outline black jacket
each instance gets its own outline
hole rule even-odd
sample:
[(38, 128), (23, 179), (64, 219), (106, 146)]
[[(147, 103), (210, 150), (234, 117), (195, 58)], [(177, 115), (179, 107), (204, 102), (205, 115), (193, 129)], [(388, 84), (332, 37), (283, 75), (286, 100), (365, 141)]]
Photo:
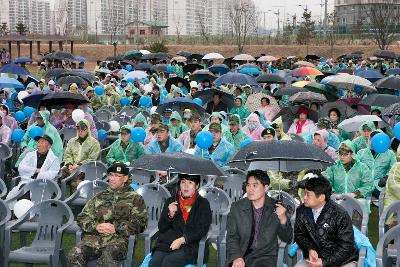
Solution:
[(260, 231), (257, 240), (257, 248), (253, 250), (249, 255), (244, 256), (249, 246), (252, 232), (252, 227), (254, 218), (253, 213), (253, 207), (251, 201), (246, 198), (241, 199), (233, 203), (227, 220), (227, 257), (226, 266), (228, 266), (236, 259), (242, 257), (245, 261), (247, 266), (252, 266), (257, 259), (263, 258), (264, 266), (277, 266), (278, 237), (284, 242), (290, 243), (292, 241), (293, 233), (289, 217), (285, 225), (281, 225), (276, 214), (274, 213), (276, 201), (266, 195), (264, 207), (260, 224)]
[(227, 106), (221, 100), (217, 106), (215, 106), (213, 101), (211, 101), (207, 104), (206, 111), (207, 113), (212, 114), (212, 112), (218, 112), (223, 111), (227, 112), (228, 110)]
[(316, 251), (322, 260), (324, 267), (335, 267), (344, 265), (350, 262), (358, 260), (358, 251), (355, 244), (351, 218), (345, 210), (337, 204), (329, 200), (323, 208), (318, 218), (316, 223), (314, 222), (312, 210), (302, 205), (297, 209), (295, 225), (294, 229), (295, 241), (303, 251), (305, 258), (308, 258), (308, 251), (312, 249)]
[(198, 196), (190, 211), (186, 225), (184, 222), (182, 214), (178, 205), (178, 210), (173, 219), (169, 219), (168, 214), (168, 205), (176, 200), (176, 197), (169, 197), (164, 205), (162, 213), (158, 223), (159, 232), (159, 236), (156, 244), (154, 250), (158, 250), (166, 252), (172, 252), (170, 246), (174, 240), (183, 236), (187, 242), (179, 249), (184, 249), (186, 255), (191, 262), (195, 262), (197, 259), (199, 242), (208, 232), (212, 219), (212, 214), (208, 200), (198, 195)]

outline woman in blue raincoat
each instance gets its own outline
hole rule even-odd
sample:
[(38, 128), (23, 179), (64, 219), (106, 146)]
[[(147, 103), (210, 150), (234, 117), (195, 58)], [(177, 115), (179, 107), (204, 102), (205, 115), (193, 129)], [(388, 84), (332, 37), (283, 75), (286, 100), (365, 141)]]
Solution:
[(222, 167), (233, 157), (235, 153), (235, 149), (233, 145), (226, 140), (222, 135), (222, 128), (220, 124), (216, 123), (212, 123), (209, 127), (209, 131), (213, 134), (213, 142), (212, 146), (208, 149), (202, 149), (196, 145), (195, 155), (202, 157), (206, 159), (211, 159), (217, 164)]

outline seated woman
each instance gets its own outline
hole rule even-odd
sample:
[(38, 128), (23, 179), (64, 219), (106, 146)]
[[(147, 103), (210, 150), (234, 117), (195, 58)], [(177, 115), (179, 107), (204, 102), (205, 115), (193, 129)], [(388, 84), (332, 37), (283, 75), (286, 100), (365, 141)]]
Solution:
[(297, 114), (299, 116), (298, 119), (294, 119), (294, 121), (290, 127), (287, 133), (290, 134), (295, 134), (302, 135), (314, 132), (315, 130), (315, 125), (313, 121), (309, 119), (308, 118), (308, 112), (307, 108), (302, 107), (298, 109)]
[(194, 175), (179, 174), (179, 190), (176, 196), (169, 197), (166, 201), (158, 224), (159, 234), (158, 240), (152, 253), (153, 257), (148, 267), (183, 267), (188, 264), (192, 264), (196, 262), (198, 252), (199, 242), (207, 233), (212, 220), (212, 216), (209, 201), (198, 194), (198, 190), (200, 185), (200, 176)]

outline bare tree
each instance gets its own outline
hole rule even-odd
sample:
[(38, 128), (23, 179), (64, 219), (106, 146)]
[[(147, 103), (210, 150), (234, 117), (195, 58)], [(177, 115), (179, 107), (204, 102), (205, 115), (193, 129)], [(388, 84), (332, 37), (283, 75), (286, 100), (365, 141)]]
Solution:
[(114, 43), (115, 41), (115, 37), (117, 33), (118, 29), (120, 25), (124, 25), (121, 16), (118, 16), (118, 8), (114, 2), (115, 1), (109, 0), (108, 1), (108, 8), (107, 12), (108, 16), (108, 32), (110, 36), (110, 43)]
[(179, 15), (176, 19), (175, 28), (175, 33), (177, 37), (177, 42), (179, 45), (181, 41), (180, 39), (182, 27), (181, 20), (180, 16)]
[(247, 43), (249, 35), (254, 29), (255, 26), (256, 16), (255, 8), (253, 2), (248, 0), (232, 0), (229, 10), (229, 14), (232, 20), (233, 33), (234, 39), (235, 37), (235, 42), (238, 48), (238, 52), (241, 53), (243, 52), (244, 48)]
[(369, 13), (368, 13), (371, 26), (368, 28), (372, 29), (372, 33), (374, 37), (375, 41), (378, 45), (380, 49), (384, 50), (388, 48), (389, 45), (393, 42), (395, 38), (395, 34), (398, 29), (399, 23), (398, 17), (399, 15), (399, 9), (387, 4), (372, 4)]
[(199, 28), (199, 32), (202, 37), (207, 44), (209, 40), (209, 34), (208, 32), (206, 23), (207, 23), (205, 14), (203, 14), (205, 13), (200, 11), (202, 10), (196, 10), (195, 17), (196, 15), (197, 24)]

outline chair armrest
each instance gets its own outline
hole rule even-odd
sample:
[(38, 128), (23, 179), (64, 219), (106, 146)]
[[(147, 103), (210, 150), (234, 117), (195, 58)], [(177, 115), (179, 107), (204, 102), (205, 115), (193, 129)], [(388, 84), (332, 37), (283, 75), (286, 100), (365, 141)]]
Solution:
[(204, 257), (205, 245), (208, 238), (208, 234), (202, 238), (199, 243), (198, 255), (197, 260), (197, 267), (202, 267), (203, 265)]
[(133, 256), (135, 251), (134, 247), (135, 249), (135, 243), (136, 237), (135, 235), (131, 235), (130, 237), (129, 235), (128, 242), (128, 247), (126, 261), (128, 262), (132, 262)]
[(81, 173), (78, 169), (76, 170), (71, 174), (67, 177), (61, 180), (61, 187), (62, 195), (64, 198), (66, 191), (66, 186), (67, 182), (71, 181), (77, 174)]
[(66, 203), (68, 205), (74, 200), (78, 198), (80, 195), (80, 193), (78, 189), (77, 191), (73, 192), (73, 194), (71, 195), (62, 202)]

